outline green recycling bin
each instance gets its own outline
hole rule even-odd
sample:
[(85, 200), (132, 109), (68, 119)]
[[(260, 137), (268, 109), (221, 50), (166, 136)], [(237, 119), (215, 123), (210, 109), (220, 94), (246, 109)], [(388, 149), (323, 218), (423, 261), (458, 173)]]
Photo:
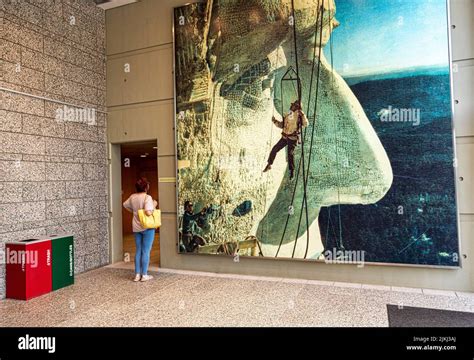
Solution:
[(65, 234), (67, 235), (56, 235), (51, 237), (52, 259), (52, 291), (74, 284), (74, 248), (73, 235)]

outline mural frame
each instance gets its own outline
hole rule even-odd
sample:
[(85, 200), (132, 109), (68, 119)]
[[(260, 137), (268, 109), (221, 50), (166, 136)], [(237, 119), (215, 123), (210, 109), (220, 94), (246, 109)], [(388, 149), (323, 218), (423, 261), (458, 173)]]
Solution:
[[(446, 31), (447, 33), (450, 99), (451, 119), (451, 136), (453, 147), (454, 186), (456, 213), (457, 243), (459, 254), (459, 258), (458, 265), (453, 266), (425, 264), (399, 263), (364, 261), (363, 266), (374, 266), (431, 269), (458, 270), (463, 268), (464, 255), (462, 249), (462, 240), (461, 223), (458, 202), (459, 191), (458, 186), (457, 143), (456, 144), (454, 93), (452, 45), (452, 37), (451, 30), (452, 26), (451, 15), (451, 0), (445, 0), (446, 7), (447, 25)], [(204, 253), (180, 252), (179, 245), (179, 190), (178, 181), (179, 177), (178, 158), (177, 103), (176, 76), (176, 47), (175, 18), (174, 14), (176, 9), (195, 4), (206, 2), (207, 0), (201, 1), (193, 1), (180, 6), (173, 6), (172, 11), (172, 50), (173, 102), (173, 122), (175, 158), (175, 174), (176, 178), (175, 187), (176, 216), (175, 231), (176, 239), (175, 250), (178, 255), (187, 256), (211, 257), (226, 258), (233, 261), (235, 255), (221, 254), (208, 254)], [(294, 262), (315, 263), (329, 265), (334, 265), (357, 266), (357, 263), (328, 264), (322, 259), (309, 259), (278, 257), (252, 256), (238, 255), (246, 260), (251, 259), (269, 261), (287, 261)]]

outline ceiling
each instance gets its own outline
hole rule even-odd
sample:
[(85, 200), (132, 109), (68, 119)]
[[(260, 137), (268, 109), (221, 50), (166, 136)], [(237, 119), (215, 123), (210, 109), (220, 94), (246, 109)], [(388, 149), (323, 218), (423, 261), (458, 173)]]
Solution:
[(140, 1), (138, 0), (94, 0), (97, 5), (98, 6), (105, 10), (125, 5), (136, 2)]
[(156, 141), (147, 142), (140, 142), (124, 144), (121, 145), (121, 153), (122, 157), (139, 157), (147, 152), (148, 154), (147, 158), (156, 159), (157, 157), (157, 150), (152, 148), (157, 146)]

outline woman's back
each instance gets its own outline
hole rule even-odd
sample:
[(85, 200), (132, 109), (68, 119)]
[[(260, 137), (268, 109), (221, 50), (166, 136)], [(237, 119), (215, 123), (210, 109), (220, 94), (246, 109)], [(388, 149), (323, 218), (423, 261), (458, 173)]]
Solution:
[(151, 196), (143, 192), (144, 193), (135, 193), (130, 196), (123, 204), (123, 206), (133, 212), (133, 217), (132, 224), (133, 232), (141, 232), (147, 230), (141, 226), (138, 216), (138, 210), (143, 209), (147, 211), (153, 211), (155, 207), (154, 202)]

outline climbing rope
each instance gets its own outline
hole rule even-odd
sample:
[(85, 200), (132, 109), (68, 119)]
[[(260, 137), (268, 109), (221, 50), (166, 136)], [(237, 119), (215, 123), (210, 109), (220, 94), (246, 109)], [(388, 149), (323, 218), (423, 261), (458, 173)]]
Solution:
[[(264, 202), (263, 213), (265, 217), (265, 213), (267, 205), (268, 184), (269, 182), (269, 176), (268, 172), (266, 176)], [(262, 227), (260, 239), (262, 239), (264, 234), (264, 226), (268, 233), (268, 219), (266, 216)], [(271, 106), (272, 104), (272, 120), (275, 115), (275, 106), (274, 102), (275, 98), (275, 93), (273, 90), (273, 97), (271, 94), (270, 100), (272, 101)], [(270, 129), (270, 132), (269, 149), (267, 152), (268, 154), (271, 150), (272, 146), (273, 128), (273, 123)], [(277, 48), (277, 52), (276, 65), (277, 67), (280, 61), (280, 55), (279, 48)], [(264, 257), (262, 250), (258, 241), (257, 242), (259, 248), (260, 256)], [(264, 176), (262, 172), (262, 177)]]
[[(340, 189), (339, 153), (338, 140), (338, 128), (335, 120), (335, 116), (331, 116), (333, 120), (333, 128), (336, 158), (337, 194), (338, 192), (338, 215), (339, 237), (339, 242), (337, 236), (335, 236), (336, 246), (340, 248), (343, 247), (342, 240), (342, 225), (341, 212)], [(328, 23), (330, 34), (330, 42), (331, 64), (331, 84), (332, 96), (330, 97), (331, 105), (331, 109), (334, 109), (334, 64), (333, 41), (332, 31), (333, 23), (333, 16), (329, 15)], [(321, 20), (320, 37), (319, 59), (318, 66), (318, 81), (316, 89), (316, 97), (313, 114), (316, 119), (317, 113), (317, 103), (319, 87), (319, 72), (321, 61), (322, 38), (323, 22)], [(310, 148), (312, 150), (314, 136), (315, 124), (314, 124), (312, 130)], [(309, 177), (310, 168), (312, 152), (310, 151), (308, 165), (307, 177)], [(302, 216), (302, 211), (301, 209), (297, 233), (298, 235)], [(330, 5), (328, 0), (328, 9), (330, 9)], [(327, 248), (327, 236), (326, 241), (325, 248)], [(307, 250), (306, 248), (305, 259), (307, 254)], [(304, 204), (302, 202), (302, 210)], [(330, 220), (328, 217), (328, 225)], [(328, 236), (329, 230), (328, 228), (327, 234)], [(329, 217), (330, 215), (330, 208), (329, 210)]]
[[(307, 201), (306, 187), (305, 164), (305, 151), (304, 153), (305, 145), (305, 140), (303, 136), (301, 136), (301, 155), (303, 170), (303, 202), (305, 206), (305, 212), (307, 224), (307, 242), (309, 245), (309, 219)], [(294, 0), (292, 0), (292, 4), (293, 22), (294, 20), (293, 29), (293, 35), (295, 55), (296, 71), (298, 82), (298, 101), (301, 106), (302, 93), (301, 95), (301, 84), (299, 74), (299, 64), (298, 57), (297, 40), (296, 31), (297, 25), (296, 20), (296, 16), (294, 4)], [(300, 113), (298, 111), (298, 131), (300, 134), (302, 130), (301, 117)], [(292, 255), (292, 259), (295, 253), (297, 242), (298, 234), (297, 232), (293, 250)]]
[[(313, 143), (315, 130), (318, 105), (318, 101), (320, 78), (321, 55), (322, 49), (322, 38), (324, 18), (324, 5), (323, 3), (318, 14), (315, 29), (315, 35), (313, 53), (312, 68), (310, 86), (308, 100), (308, 115), (310, 107), (312, 91), (312, 85), (314, 72), (317, 43), (317, 39), (318, 25), (319, 27), (319, 45), (318, 60), (316, 80), (316, 88), (313, 115), (314, 118), (312, 127), (310, 144), (309, 149), (308, 167), (304, 184), (306, 193), (306, 188), (309, 177), (311, 163)], [(300, 214), (296, 235), (294, 249), (296, 249), (296, 243), (301, 224), (303, 209), (304, 205), (307, 209), (307, 204), (305, 204), (305, 199), (303, 199)], [(309, 238), (307, 241), (304, 257), (306, 259), (309, 248)], [(307, 218), (307, 231), (309, 234), (309, 224)], [(307, 131), (305, 128), (305, 137)]]
[[(337, 237), (335, 238), (336, 244), (339, 248), (343, 248), (342, 239), (342, 227), (341, 212), (340, 189), (340, 183), (339, 160), (338, 133), (337, 135), (338, 129), (337, 124), (333, 115), (333, 120), (334, 120), (333, 124), (336, 153), (336, 162), (337, 166), (336, 167), (337, 182), (338, 204), (338, 209), (339, 241), (339, 245), (337, 242)], [(333, 36), (330, 37), (330, 43), (331, 65), (331, 89), (332, 93), (331, 100), (331, 104), (334, 105), (334, 74), (333, 51)], [(330, 22), (331, 31), (331, 35), (332, 35), (332, 19)], [(334, 109), (334, 106), (331, 107)]]
[[(303, 155), (298, 162), (298, 169), (296, 175), (295, 184), (293, 190), (291, 202), (291, 206), (293, 206), (294, 200), (299, 179), (300, 169), (304, 159)], [(287, 228), (290, 216), (290, 213), (288, 213), (284, 228), (278, 248), (275, 257), (278, 257), (279, 252), (281, 248)], [(314, 66), (316, 55), (316, 50), (313, 54), (312, 65), (312, 71), (310, 87), (310, 95), (312, 91), (313, 75)], [(323, 13), (324, 10), (322, 6), (320, 13), (318, 12), (316, 24), (315, 29), (315, 39), (317, 34), (319, 15), (321, 14), (321, 25), (322, 27)], [(305, 254), (305, 259), (306, 257), (309, 244), (309, 221), (307, 221), (307, 246)], [(303, 142), (302, 146), (304, 150), (304, 141), (306, 137), (307, 133), (306, 128), (302, 138)], [(306, 183), (304, 183), (304, 204), (306, 204)], [(308, 109), (307, 113), (309, 114), (310, 108), (310, 98), (309, 96), (308, 105)], [(317, 82), (319, 84), (319, 71), (318, 69)], [(296, 39), (295, 32), (296, 34), (296, 25), (294, 31), (294, 38)], [(296, 247), (295, 243), (293, 254)], [(295, 48), (296, 46), (296, 40), (295, 42)], [(320, 62), (320, 56), (318, 60)], [(317, 104), (317, 98), (316, 101)]]
[[(341, 205), (340, 196), (340, 183), (339, 160), (338, 135), (337, 132), (338, 129), (335, 120), (335, 116), (332, 116), (333, 120), (334, 120), (332, 128), (333, 130), (335, 143), (336, 165), (336, 170), (338, 201), (338, 224), (339, 234), (336, 234), (335, 230), (336, 226), (331, 219), (331, 207), (328, 207), (328, 210), (324, 248), (327, 249), (329, 240), (330, 231), (332, 230), (336, 244), (337, 248), (343, 248), (342, 233)], [(330, 28), (331, 32), (330, 41), (331, 69), (331, 89), (332, 93), (330, 97), (331, 105), (331, 109), (334, 109), (334, 55), (333, 50), (332, 21), (332, 17), (330, 20)]]

